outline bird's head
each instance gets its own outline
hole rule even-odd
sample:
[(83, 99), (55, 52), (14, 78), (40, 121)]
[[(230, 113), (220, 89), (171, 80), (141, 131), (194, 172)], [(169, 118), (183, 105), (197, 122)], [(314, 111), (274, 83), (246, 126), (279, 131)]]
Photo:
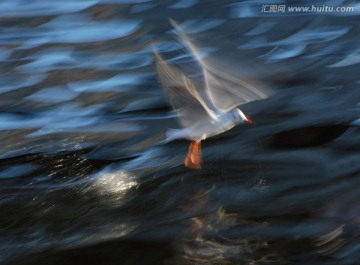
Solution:
[(252, 125), (254, 124), (252, 120), (246, 115), (238, 108), (236, 108), (233, 110), (233, 114), (234, 116), (236, 121), (240, 123), (240, 122), (244, 122), (248, 124), (248, 125)]

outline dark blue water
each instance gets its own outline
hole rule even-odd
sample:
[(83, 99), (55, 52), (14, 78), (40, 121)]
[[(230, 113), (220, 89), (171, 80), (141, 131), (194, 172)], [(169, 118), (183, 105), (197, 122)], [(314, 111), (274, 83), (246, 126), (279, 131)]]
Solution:
[[(5, 264), (358, 264), (360, 244), (360, 194), (360, 136), (359, 132), (360, 94), (359, 4), (355, 1), (297, 1), (123, 0), (30, 1), (20, 0), (5, 0), (0, 2), (0, 261)], [(169, 57), (182, 49), (167, 18), (172, 18), (185, 28), (189, 38), (204, 55), (208, 62), (234, 75), (245, 76), (257, 84), (273, 91), (267, 99), (246, 104), (241, 108), (254, 120), (255, 126), (241, 125), (203, 142), (203, 166), (201, 170), (188, 170), (182, 164), (189, 142), (181, 139), (164, 145), (162, 141), (166, 129), (180, 127), (156, 77), (152, 48)], [(355, 6), (355, 12), (317, 13), (261, 12), (262, 5), (309, 6), (313, 5)]]

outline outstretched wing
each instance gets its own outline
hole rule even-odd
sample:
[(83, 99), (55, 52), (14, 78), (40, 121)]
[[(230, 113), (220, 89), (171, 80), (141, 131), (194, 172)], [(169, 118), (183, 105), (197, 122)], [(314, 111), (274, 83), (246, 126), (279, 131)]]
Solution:
[(170, 22), (174, 27), (178, 37), (186, 47), (193, 55), (202, 66), (206, 90), (202, 92), (208, 98), (210, 103), (216, 108), (226, 112), (235, 107), (248, 102), (265, 98), (272, 94), (272, 91), (264, 86), (264, 85), (249, 79), (236, 77), (228, 72), (230, 71), (225, 72), (214, 66), (216, 64), (207, 64), (201, 57), (199, 52), (187, 36), (182, 28), (174, 21), (170, 19)]
[(208, 66), (206, 68), (206, 73), (205, 77), (210, 97), (214, 105), (223, 111), (227, 111), (233, 108), (251, 101), (260, 100), (266, 98), (273, 93), (273, 92), (262, 84), (253, 80), (247, 80), (244, 78), (235, 77), (227, 72), (222, 71), (214, 67)]
[(214, 110), (209, 107), (206, 101), (202, 97), (199, 92), (199, 89), (203, 89), (196, 86), (202, 85), (200, 81), (196, 84), (187, 77), (184, 72), (177, 67), (166, 62), (158, 53), (154, 52), (156, 68), (158, 77), (171, 104), (174, 110), (178, 112), (179, 121), (183, 127), (189, 127), (199, 121), (207, 120), (211, 122), (217, 119), (216, 115), (214, 114)]

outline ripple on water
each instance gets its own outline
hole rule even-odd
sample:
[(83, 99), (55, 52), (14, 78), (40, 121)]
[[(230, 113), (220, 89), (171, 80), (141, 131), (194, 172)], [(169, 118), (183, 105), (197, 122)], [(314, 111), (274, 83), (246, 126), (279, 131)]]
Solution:
[(147, 110), (150, 109), (155, 109), (160, 107), (163, 105), (161, 104), (164, 100), (163, 101), (163, 97), (157, 96), (153, 96), (155, 97), (145, 98), (144, 98), (130, 102), (125, 108), (123, 108), (121, 112), (141, 111)]
[(21, 177), (34, 171), (37, 168), (33, 165), (23, 164), (16, 164), (18, 165), (13, 165), (5, 167), (0, 170), (0, 179), (10, 179), (14, 178)]
[(59, 48), (57, 49), (48, 49), (42, 52), (34, 54), (26, 58), (27, 59), (32, 60), (32, 62), (22, 65), (17, 68), (19, 71), (32, 73), (36, 72), (43, 73), (54, 70), (73, 69), (90, 69), (113, 70), (129, 70), (144, 67), (150, 65), (153, 61), (153, 56), (139, 52), (126, 54), (118, 53), (108, 53), (76, 52), (70, 49)]
[(252, 29), (243, 35), (248, 36), (254, 36), (263, 34), (267, 32), (273, 28), (276, 24), (276, 22), (266, 22), (264, 23), (260, 23), (257, 25)]
[(186, 33), (189, 34), (197, 33), (209, 30), (214, 28), (224, 23), (225, 23), (226, 20), (222, 19), (188, 19), (190, 20), (186, 20), (182, 23), (181, 23), (180, 27), (186, 29)]
[(32, 62), (22, 65), (17, 68), (19, 71), (26, 72), (35, 73), (33, 72), (43, 73), (54, 70), (65, 69), (76, 65), (76, 60), (72, 57), (73, 53), (73, 49), (67, 48), (59, 48), (53, 49), (45, 49), (40, 52), (31, 55), (31, 56), (24, 58), (27, 60), (32, 60)]
[(11, 56), (12, 52), (10, 49), (0, 48), (0, 61), (4, 61), (8, 59)]
[(182, 46), (178, 41), (160, 41), (156, 43), (156, 51), (161, 53), (162, 52), (167, 52), (172, 51), (179, 50), (183, 47)]
[(344, 35), (349, 32), (350, 28), (351, 27), (326, 26), (328, 27), (320, 27), (308, 29), (308, 28), (301, 30), (294, 34), (277, 42), (277, 43), (281, 44), (302, 43), (306, 43), (304, 44), (310, 43), (325, 42), (333, 40), (343, 36)]
[(137, 52), (135, 53), (130, 53), (126, 54), (120, 53), (104, 53), (100, 54), (96, 53), (78, 53), (74, 54), (74, 58), (76, 58), (78, 64), (74, 67), (81, 68), (99, 68), (105, 70), (126, 70), (135, 69), (143, 67), (150, 65), (153, 61), (153, 57), (149, 54), (145, 54), (141, 52)]
[(155, 7), (157, 5), (153, 4), (142, 4), (138, 5), (135, 5), (130, 9), (130, 13), (139, 13), (145, 11), (146, 11)]
[(174, 4), (169, 6), (168, 8), (175, 9), (183, 9), (191, 7), (195, 5), (200, 1), (197, 0), (182, 0), (178, 1), (178, 2)]
[(50, 87), (42, 89), (34, 93), (27, 97), (25, 98), (31, 101), (38, 102), (57, 103), (71, 100), (75, 98), (79, 95), (79, 93), (72, 91), (68, 89), (64, 86), (56, 86), (54, 87)]
[(0, 3), (1, 17), (26, 17), (43, 16), (56, 15), (68, 13), (73, 13), (81, 11), (90, 7), (94, 5), (99, 2), (96, 0), (79, 0), (75, 1), (69, 0), (62, 1), (61, 4), (55, 4), (51, 1), (45, 0), (32, 1), (14, 0), (5, 0)]
[(150, 2), (153, 0), (98, 0), (103, 4), (134, 4), (141, 3)]
[(140, 28), (141, 22), (140, 20), (134, 20), (100, 21), (96, 22), (92, 21), (90, 17), (82, 14), (58, 16), (49, 22), (31, 30), (19, 28), (14, 29), (10, 32), (4, 32), (0, 38), (1, 43), (22, 44), (22, 48), (31, 48), (46, 44), (59, 43), (80, 43), (104, 41), (125, 37), (130, 35), (135, 32)]
[(360, 63), (360, 50), (357, 51), (348, 55), (344, 58), (337, 62), (328, 66), (328, 67), (333, 68), (344, 67)]
[(35, 85), (39, 83), (45, 79), (47, 75), (41, 74), (34, 74), (30, 75), (12, 75), (14, 76), (5, 75), (1, 76), (0, 83), (0, 93), (3, 93), (23, 88)]
[(27, 137), (36, 137), (49, 134), (58, 133), (116, 133), (133, 134), (143, 129), (142, 125), (136, 124), (130, 121), (112, 122), (108, 122), (104, 117), (102, 109), (106, 105), (102, 104), (98, 104), (82, 107), (78, 104), (68, 103), (53, 109), (38, 113), (38, 114), (32, 117), (23, 117), (19, 115), (9, 114), (4, 114), (0, 115), (0, 128), (9, 129), (31, 128), (35, 128), (39, 130), (27, 135)]
[[(231, 18), (245, 18), (256, 17), (267, 16), (271, 15), (274, 16), (278, 15), (282, 15), (282, 13), (267, 13), (269, 12), (263, 13), (261, 11), (262, 7), (264, 4), (264, 2), (260, 1), (245, 1), (243, 2), (231, 4), (228, 6), (230, 7), (229, 16)], [(266, 3), (267, 5), (276, 4), (280, 4), (284, 3), (284, 0), (268, 0)]]
[(287, 45), (276, 47), (275, 47), (270, 51), (266, 54), (260, 57), (267, 59), (269, 61), (278, 61), (288, 59), (302, 54), (306, 49), (307, 45), (300, 44), (298, 45)]
[[(102, 117), (103, 112), (101, 110), (104, 106), (100, 104), (83, 107), (73, 103), (69, 103), (35, 114), (31, 116), (26, 115), (3, 113), (0, 114), (0, 130), (9, 130), (29, 128), (41, 128), (44, 130), (54, 130), (54, 132), (63, 131), (73, 131), (80, 130), (85, 131), (84, 126), (89, 126), (87, 129), (91, 131), (91, 126), (102, 124), (104, 123), (104, 119)], [(121, 125), (113, 127), (111, 130), (127, 131), (135, 129), (129, 123), (128, 126)], [(105, 131), (106, 126), (103, 127)]]
[(121, 74), (117, 75), (105, 80), (95, 81), (84, 81), (76, 82), (68, 84), (70, 89), (75, 92), (93, 92), (116, 91), (122, 91), (127, 89), (127, 86), (138, 85), (143, 83), (144, 81), (150, 74), (143, 73), (141, 74)]
[(301, 44), (303, 45), (315, 43), (328, 42), (336, 39), (341, 37), (350, 31), (350, 27), (319, 27), (317, 28), (309, 29), (305, 29), (301, 30), (286, 38), (274, 41), (269, 41), (266, 36), (260, 36), (255, 37), (246, 43), (242, 45), (238, 46), (238, 49), (250, 49), (266, 47), (271, 47), (283, 45), (286, 46), (286, 45), (293, 46), (293, 45), (297, 46)]
[(39, 115), (32, 117), (23, 117), (22, 115), (10, 114), (0, 114), (0, 130), (10, 130), (30, 128), (42, 128), (49, 129), (51, 128), (57, 131), (64, 131), (67, 129), (74, 128), (74, 129), (79, 127), (93, 124), (100, 120), (97, 118), (84, 117), (68, 116), (57, 116), (53, 117), (46, 115)]

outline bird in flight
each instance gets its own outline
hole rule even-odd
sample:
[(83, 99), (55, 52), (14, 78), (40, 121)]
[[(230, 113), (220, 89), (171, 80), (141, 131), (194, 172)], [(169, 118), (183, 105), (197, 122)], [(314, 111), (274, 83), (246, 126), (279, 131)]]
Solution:
[(179, 122), (182, 127), (181, 129), (167, 129), (165, 143), (177, 139), (189, 139), (191, 142), (183, 164), (188, 168), (193, 169), (200, 169), (202, 163), (201, 146), (201, 142), (209, 137), (217, 135), (226, 131), (241, 123), (253, 124), (252, 120), (237, 107), (241, 104), (251, 101), (267, 97), (267, 94), (262, 90), (241, 79), (205, 63), (201, 53), (189, 39), (182, 28), (175, 21), (170, 20), (177, 38), (184, 47), (194, 66), (185, 69), (171, 63), (163, 58), (158, 52), (154, 51), (155, 63), (158, 78), (172, 107), (177, 113)]

